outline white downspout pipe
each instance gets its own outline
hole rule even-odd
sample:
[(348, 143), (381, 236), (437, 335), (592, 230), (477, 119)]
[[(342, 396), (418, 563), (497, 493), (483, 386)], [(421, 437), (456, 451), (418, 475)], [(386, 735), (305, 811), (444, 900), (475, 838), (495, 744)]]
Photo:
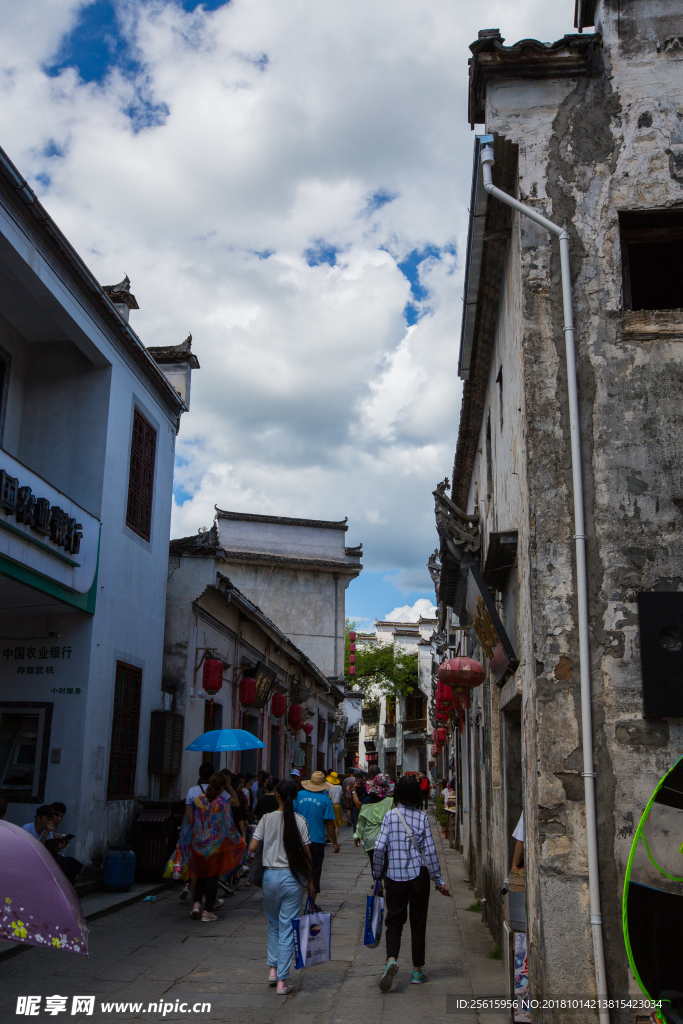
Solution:
[[(494, 151), (488, 144), (481, 150), (481, 158), (484, 187), (489, 194), (540, 225), (559, 238), (565, 337), (573, 487), (578, 614), (583, 767), (591, 924), (593, 941), (597, 995), (600, 1000), (607, 1000), (607, 991), (600, 898), (599, 868), (596, 818), (593, 749), (586, 557), (583, 486), (581, 463), (575, 346), (569, 253), (569, 237), (567, 231), (493, 185), (491, 168), (494, 162)], [(609, 1024), (609, 1011), (601, 1006), (599, 1017), (601, 1024)]]

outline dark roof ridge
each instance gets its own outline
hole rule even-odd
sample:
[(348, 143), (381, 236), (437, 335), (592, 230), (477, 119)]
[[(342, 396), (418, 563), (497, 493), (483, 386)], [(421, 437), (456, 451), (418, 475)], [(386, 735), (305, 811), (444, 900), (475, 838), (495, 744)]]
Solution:
[(344, 531), (348, 531), (348, 517), (341, 521), (326, 521), (248, 513), (241, 513), (219, 509), (216, 504), (215, 508), (217, 517), (237, 521), (258, 522), (319, 528), (335, 529)]
[(195, 354), (191, 352), (192, 340), (191, 331), (185, 340), (181, 343), (177, 345), (161, 346), (148, 346), (147, 350), (157, 362), (166, 364), (173, 363), (189, 363), (192, 369), (200, 369), (200, 364)]
[(317, 568), (343, 571), (354, 570), (362, 571), (362, 564), (358, 562), (345, 561), (341, 559), (328, 559), (317, 557), (294, 556), (277, 554), (269, 552), (261, 552), (234, 550), (222, 547), (223, 556), (226, 561), (258, 561), (270, 564), (289, 564), (299, 566), (306, 566), (313, 569)]
[(488, 80), (498, 77), (512, 78), (521, 77), (529, 79), (548, 77), (579, 77), (591, 74), (595, 48), (601, 44), (602, 38), (599, 33), (578, 33), (566, 34), (560, 39), (552, 43), (545, 43), (532, 38), (522, 39), (510, 46), (505, 46), (502, 36), (495, 30), (484, 30), (469, 47), (473, 55), (470, 59), (468, 117), (471, 125), (485, 123), (485, 109), (486, 87)]

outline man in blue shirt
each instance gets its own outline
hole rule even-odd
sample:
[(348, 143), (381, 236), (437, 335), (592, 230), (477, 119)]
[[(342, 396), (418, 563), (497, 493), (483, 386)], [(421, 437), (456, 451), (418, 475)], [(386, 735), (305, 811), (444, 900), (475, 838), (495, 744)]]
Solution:
[(309, 832), (314, 886), (319, 894), (321, 874), (324, 857), (326, 832), (332, 842), (335, 853), (339, 853), (340, 848), (336, 841), (334, 830), (335, 814), (328, 792), (332, 787), (326, 780), (323, 771), (317, 771), (312, 774), (311, 779), (302, 782), (302, 789), (294, 803), (294, 811), (306, 819)]

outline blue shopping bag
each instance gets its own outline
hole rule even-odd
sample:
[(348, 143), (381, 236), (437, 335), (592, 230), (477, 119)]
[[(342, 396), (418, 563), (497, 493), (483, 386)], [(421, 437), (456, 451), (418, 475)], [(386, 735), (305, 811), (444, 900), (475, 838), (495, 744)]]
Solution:
[(376, 880), (373, 894), (367, 897), (367, 905), (364, 938), (364, 945), (374, 948), (378, 946), (381, 940), (384, 916), (384, 898), (379, 895), (380, 880)]
[(331, 960), (331, 914), (320, 913), (309, 895), (305, 904), (303, 917), (292, 920), (295, 951), (295, 968), (300, 969)]

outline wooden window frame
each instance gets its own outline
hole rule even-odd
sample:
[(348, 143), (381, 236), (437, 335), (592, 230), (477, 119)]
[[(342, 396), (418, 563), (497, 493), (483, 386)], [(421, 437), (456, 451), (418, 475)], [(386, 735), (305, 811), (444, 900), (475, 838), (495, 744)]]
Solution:
[(129, 465), (129, 474), (126, 525), (134, 532), (148, 542), (151, 538), (151, 532), (157, 440), (157, 430), (136, 407), (134, 412)]
[(108, 801), (134, 799), (138, 749), (141, 700), (142, 690), (142, 668), (117, 660), (116, 665), (114, 698), (107, 792)]

